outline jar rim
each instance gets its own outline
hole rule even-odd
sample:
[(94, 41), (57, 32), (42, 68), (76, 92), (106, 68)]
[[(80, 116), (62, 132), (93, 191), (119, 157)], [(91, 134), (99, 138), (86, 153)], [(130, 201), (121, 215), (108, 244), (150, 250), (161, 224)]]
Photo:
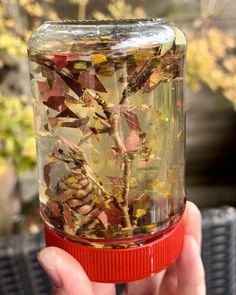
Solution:
[(54, 26), (59, 26), (78, 25), (82, 27), (85, 26), (95, 26), (93, 27), (100, 26), (105, 26), (103, 27), (110, 26), (134, 26), (138, 24), (151, 24), (166, 24), (170, 22), (167, 19), (163, 18), (136, 18), (132, 19), (111, 19), (97, 20), (93, 19), (83, 20), (77, 20), (73, 19), (65, 20), (47, 21), (43, 24)]

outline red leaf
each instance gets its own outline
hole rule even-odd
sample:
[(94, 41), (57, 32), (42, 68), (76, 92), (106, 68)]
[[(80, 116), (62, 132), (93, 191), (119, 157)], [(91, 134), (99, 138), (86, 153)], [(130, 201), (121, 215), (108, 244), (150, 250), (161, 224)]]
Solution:
[(93, 127), (90, 127), (91, 132), (96, 135), (98, 134), (97, 129)]
[(48, 90), (49, 90), (49, 86), (47, 82), (39, 81), (37, 81), (38, 89), (40, 93), (41, 94)]
[(67, 89), (67, 86), (60, 80), (62, 79), (57, 78), (57, 79), (53, 81), (52, 88), (49, 87), (48, 82), (37, 81), (39, 91), (41, 95), (42, 99), (42, 101), (47, 101), (50, 96), (62, 96), (66, 93)]
[(61, 212), (59, 204), (56, 202), (49, 200), (47, 203), (47, 205), (51, 211), (54, 218), (55, 217), (59, 217), (61, 216)]
[(64, 203), (65, 201), (66, 203), (69, 199), (73, 198), (73, 194), (77, 193), (76, 192), (76, 190), (72, 189), (68, 189), (68, 190), (57, 196), (57, 200)]
[(108, 224), (108, 217), (104, 211), (103, 211), (97, 216), (98, 218), (106, 229), (107, 226)]
[(109, 204), (110, 208), (105, 208), (105, 210), (104, 210), (107, 216), (107, 221), (111, 224), (120, 224), (122, 219), (121, 212), (111, 203)]
[(76, 93), (79, 97), (83, 94), (81, 84), (77, 81), (60, 73), (57, 74), (60, 76), (60, 77), (70, 89)]
[(44, 165), (44, 178), (45, 182), (48, 187), (50, 186), (50, 173), (53, 166), (53, 163), (49, 163), (49, 164)]
[(107, 176), (108, 179), (116, 186), (120, 187), (124, 187), (124, 179), (122, 178), (110, 176)]
[(67, 56), (65, 55), (55, 55), (54, 58), (55, 63), (56, 67), (56, 69), (60, 71), (61, 70), (66, 66), (67, 60)]
[(131, 130), (129, 135), (125, 140), (124, 145), (127, 151), (134, 151), (139, 149), (140, 147), (140, 140), (139, 136), (135, 130)]
[(91, 74), (87, 71), (83, 71), (80, 75), (78, 80), (81, 84), (84, 89), (86, 88), (101, 92), (107, 92), (106, 90), (100, 81), (97, 77), (96, 75)]
[(42, 102), (47, 106), (57, 111), (61, 111), (60, 112), (66, 109), (66, 105), (64, 104), (65, 98), (64, 96), (52, 96), (48, 97), (47, 101)]
[(78, 116), (68, 108), (67, 108), (64, 110), (56, 116), (57, 118), (62, 117), (77, 118), (78, 118)]
[(128, 125), (130, 129), (130, 130), (141, 131), (140, 124), (138, 118), (136, 114), (130, 111), (126, 111), (125, 113), (124, 111), (124, 116)]
[(111, 147), (116, 153), (121, 154), (122, 152), (122, 148), (118, 147)]
[(63, 216), (66, 224), (72, 229), (74, 229), (74, 225), (73, 220), (71, 213), (69, 209), (66, 205), (63, 205)]

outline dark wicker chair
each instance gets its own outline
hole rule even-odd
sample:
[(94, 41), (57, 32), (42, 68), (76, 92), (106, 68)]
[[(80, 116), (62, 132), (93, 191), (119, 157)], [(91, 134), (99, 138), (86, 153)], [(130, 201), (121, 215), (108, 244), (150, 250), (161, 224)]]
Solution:
[[(206, 273), (207, 295), (236, 295), (236, 213), (234, 208), (230, 207), (222, 207), (214, 209), (206, 209), (202, 211), (203, 221), (203, 227), (202, 229), (203, 235), (202, 256)], [(49, 281), (45, 274), (37, 262), (36, 254), (44, 245), (44, 240), (42, 234), (27, 236), (13, 236), (0, 239), (0, 295), (47, 295), (51, 294), (50, 285)], [(119, 284), (118, 288), (119, 290), (123, 287)]]

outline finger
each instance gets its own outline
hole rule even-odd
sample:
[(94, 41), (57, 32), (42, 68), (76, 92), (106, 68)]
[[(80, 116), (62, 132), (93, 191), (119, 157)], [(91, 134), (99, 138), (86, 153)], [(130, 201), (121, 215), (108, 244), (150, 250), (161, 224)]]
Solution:
[[(195, 240), (197, 241), (198, 247), (200, 247), (201, 241), (201, 216), (200, 212), (196, 206), (191, 202), (187, 201), (185, 211), (183, 217), (185, 231), (185, 235), (192, 235)], [(160, 288), (160, 294), (167, 294), (169, 295), (176, 294), (177, 284), (177, 267), (175, 263), (172, 265), (167, 269), (161, 285)]]
[(199, 250), (199, 247), (194, 236), (186, 235), (184, 239), (183, 249), (179, 258), (177, 261), (177, 273), (178, 283), (176, 295), (205, 295), (205, 287), (204, 270)]
[(185, 231), (185, 235), (190, 235), (194, 237), (197, 242), (199, 249), (201, 248), (201, 241), (202, 237), (201, 230), (201, 214), (199, 210), (196, 205), (189, 201), (187, 201), (186, 206), (186, 208), (183, 216)]
[(115, 285), (114, 284), (102, 283), (92, 283), (93, 291), (95, 295), (115, 295), (116, 293)]
[(159, 290), (159, 286), (161, 281), (164, 274), (164, 271), (163, 271), (158, 274), (151, 277), (145, 279), (132, 282), (126, 285), (125, 289), (122, 293), (122, 295), (151, 295), (158, 294)]
[(43, 249), (38, 255), (38, 260), (39, 262), (46, 272), (51, 280), (53, 285), (53, 290), (54, 294), (59, 295), (76, 295), (80, 294), (87, 295), (94, 295), (92, 285), (86, 274), (80, 264), (70, 255), (66, 252), (58, 248), (53, 247), (49, 247)]
[(158, 294), (163, 295), (167, 294), (168, 295), (176, 295), (177, 283), (177, 267), (176, 263), (174, 263), (167, 269), (163, 278), (162, 282), (160, 286), (160, 290)]

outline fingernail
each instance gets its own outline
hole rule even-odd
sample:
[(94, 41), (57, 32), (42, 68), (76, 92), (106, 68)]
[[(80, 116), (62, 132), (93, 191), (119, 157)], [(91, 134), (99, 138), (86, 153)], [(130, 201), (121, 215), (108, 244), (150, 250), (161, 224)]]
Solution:
[(45, 248), (38, 253), (37, 258), (39, 263), (45, 271), (49, 277), (52, 283), (55, 287), (59, 288), (62, 286), (62, 282), (57, 271), (57, 269), (56, 265), (59, 258), (55, 251), (49, 248)]

